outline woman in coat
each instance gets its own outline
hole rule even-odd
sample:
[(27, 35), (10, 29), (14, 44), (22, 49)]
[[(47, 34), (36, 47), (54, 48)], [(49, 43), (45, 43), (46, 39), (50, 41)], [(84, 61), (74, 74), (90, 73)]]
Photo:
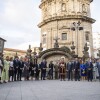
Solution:
[(10, 62), (9, 61), (9, 57), (8, 55), (4, 61), (4, 65), (1, 78), (2, 82), (8, 82), (9, 78), (9, 72), (8, 74), (9, 70)]

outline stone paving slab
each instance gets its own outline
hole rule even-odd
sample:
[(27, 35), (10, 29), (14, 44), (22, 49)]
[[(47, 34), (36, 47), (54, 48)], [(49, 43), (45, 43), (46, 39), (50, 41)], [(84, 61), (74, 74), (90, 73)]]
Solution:
[(0, 100), (100, 100), (100, 82), (91, 82), (83, 81), (85, 82), (79, 81), (67, 81), (51, 80), (47, 80), (41, 81), (41, 80), (39, 81), (26, 81), (16, 82), (12, 82), (1, 84), (0, 85)]

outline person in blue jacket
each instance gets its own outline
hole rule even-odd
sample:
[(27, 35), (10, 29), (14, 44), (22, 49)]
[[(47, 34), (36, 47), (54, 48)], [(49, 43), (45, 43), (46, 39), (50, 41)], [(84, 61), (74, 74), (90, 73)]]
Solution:
[(86, 80), (87, 73), (87, 69), (84, 61), (82, 61), (81, 65), (80, 63), (81, 74), (81, 78), (82, 80)]

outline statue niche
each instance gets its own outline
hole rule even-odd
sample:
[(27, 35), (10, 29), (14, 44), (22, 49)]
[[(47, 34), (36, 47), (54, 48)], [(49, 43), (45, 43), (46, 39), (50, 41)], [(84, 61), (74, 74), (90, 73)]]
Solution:
[(61, 5), (61, 9), (62, 11), (66, 11), (66, 3), (62, 3)]
[(82, 11), (83, 13), (87, 13), (87, 9), (84, 3), (82, 6)]

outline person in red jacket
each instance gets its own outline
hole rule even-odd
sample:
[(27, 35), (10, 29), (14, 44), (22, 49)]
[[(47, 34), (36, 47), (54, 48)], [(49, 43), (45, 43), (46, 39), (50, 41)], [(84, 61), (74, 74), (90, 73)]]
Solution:
[(64, 62), (64, 58), (62, 58), (59, 66), (60, 77), (61, 81), (64, 80), (65, 81), (66, 69), (66, 63)]

